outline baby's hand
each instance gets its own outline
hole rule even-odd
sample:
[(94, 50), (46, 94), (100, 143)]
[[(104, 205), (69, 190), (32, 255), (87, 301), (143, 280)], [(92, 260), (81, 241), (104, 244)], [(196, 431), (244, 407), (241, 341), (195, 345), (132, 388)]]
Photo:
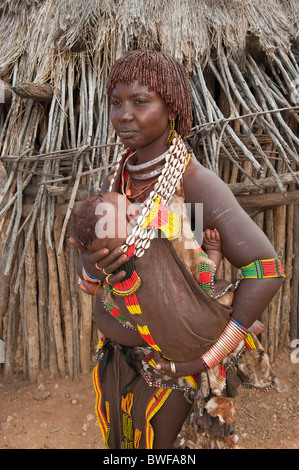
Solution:
[(213, 250), (222, 252), (221, 251), (221, 238), (219, 233), (217, 229), (206, 229), (203, 233), (203, 248), (205, 251), (208, 250)]

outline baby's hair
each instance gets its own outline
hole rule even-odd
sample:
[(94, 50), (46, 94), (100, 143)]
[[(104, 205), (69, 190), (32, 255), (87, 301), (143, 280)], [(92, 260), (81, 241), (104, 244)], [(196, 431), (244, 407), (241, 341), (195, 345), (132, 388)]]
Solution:
[(75, 220), (73, 227), (73, 232), (74, 236), (79, 243), (85, 248), (92, 243), (92, 241), (96, 238), (95, 227), (100, 216), (96, 214), (96, 208), (98, 204), (103, 202), (104, 198), (104, 194), (99, 193), (84, 200), (79, 209), (76, 215)]
[(177, 114), (176, 125), (176, 131), (183, 136), (190, 132), (192, 124), (192, 95), (190, 82), (186, 71), (183, 66), (171, 57), (161, 52), (152, 50), (134, 50), (126, 53), (115, 62), (108, 77), (107, 88), (108, 95), (111, 96), (113, 89), (117, 83), (132, 84), (135, 80), (141, 85), (148, 86), (149, 89), (159, 93), (174, 114)]

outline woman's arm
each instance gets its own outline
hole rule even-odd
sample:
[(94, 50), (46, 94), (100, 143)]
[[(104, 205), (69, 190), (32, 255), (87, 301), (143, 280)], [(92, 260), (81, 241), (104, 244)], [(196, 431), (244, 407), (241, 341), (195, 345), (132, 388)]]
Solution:
[(95, 323), (100, 332), (106, 337), (111, 339), (125, 346), (142, 346), (145, 344), (138, 331), (126, 328), (117, 321), (105, 308), (102, 301), (98, 298), (97, 298), (94, 311)]

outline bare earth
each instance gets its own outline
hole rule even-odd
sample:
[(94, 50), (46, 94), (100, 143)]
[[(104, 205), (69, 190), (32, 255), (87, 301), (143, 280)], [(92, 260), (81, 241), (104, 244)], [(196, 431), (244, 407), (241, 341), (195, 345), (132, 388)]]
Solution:
[[(92, 380), (92, 375), (82, 376), (78, 381), (53, 377), (45, 372), (40, 374), (37, 383), (31, 383), (16, 376), (9, 380), (0, 375), (0, 449), (104, 449), (94, 409), (95, 397)], [(273, 369), (289, 390), (281, 393), (274, 389), (267, 392), (259, 392), (240, 388), (236, 403), (236, 425), (239, 438), (238, 448), (243, 449), (299, 449), (299, 362), (295, 363), (291, 361), (292, 349), (285, 349), (279, 356), (273, 365)]]

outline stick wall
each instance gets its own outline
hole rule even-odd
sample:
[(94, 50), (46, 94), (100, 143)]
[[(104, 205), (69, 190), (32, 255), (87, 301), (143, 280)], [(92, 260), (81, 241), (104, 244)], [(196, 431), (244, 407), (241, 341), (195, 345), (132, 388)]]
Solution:
[[(5, 341), (6, 359), (1, 371), (7, 375), (22, 373), (34, 381), (40, 369), (49, 369), (52, 374), (76, 378), (81, 373), (88, 373), (100, 333), (95, 329), (92, 313), (94, 299), (81, 293), (77, 287), (76, 260), (79, 254), (67, 241), (76, 208), (84, 198), (98, 190), (115, 160), (120, 146), (109, 123), (109, 104), (104, 90), (110, 63), (106, 55), (95, 61), (86, 51), (61, 58), (56, 64), (47, 98), (38, 95), (38, 84), (34, 83), (34, 95), (17, 95), (24, 77), (21, 60), (14, 65), (10, 85), (12, 89), (10, 100), (0, 105), (0, 187), (1, 265), (0, 277), (0, 338)], [(298, 107), (290, 100), (291, 84), (298, 73), (298, 67), (293, 55), (278, 51), (274, 61), (263, 66), (249, 53), (242, 67), (220, 49), (217, 60), (210, 59), (205, 69), (198, 68), (191, 73), (194, 103), (194, 127), (186, 142), (202, 163), (220, 176), (231, 188), (244, 208), (270, 239), (286, 268), (287, 280), (262, 317), (266, 327), (261, 339), (272, 360), (281, 348), (299, 335), (298, 318), (299, 257), (298, 234)], [(234, 278), (238, 273), (224, 260), (220, 271), (226, 279)]]

